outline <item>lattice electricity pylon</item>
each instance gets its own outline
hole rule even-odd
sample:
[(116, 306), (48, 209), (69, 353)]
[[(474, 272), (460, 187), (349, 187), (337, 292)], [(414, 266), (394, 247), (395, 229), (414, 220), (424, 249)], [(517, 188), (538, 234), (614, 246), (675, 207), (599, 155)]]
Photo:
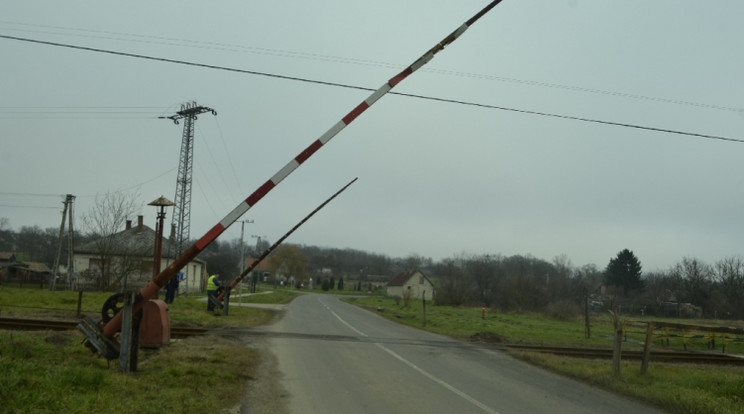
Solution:
[[(194, 126), (197, 115), (208, 112), (217, 115), (214, 109), (203, 106), (199, 106), (193, 101), (181, 105), (181, 110), (174, 115), (165, 118), (173, 120), (175, 124), (179, 124), (180, 119), (184, 119), (184, 124), (175, 194), (172, 221), (172, 227), (175, 232), (175, 239), (171, 245), (177, 251), (168, 253), (170, 257), (179, 257), (184, 250), (190, 236), (190, 213), (192, 186)], [(185, 285), (188, 292), (188, 277)]]

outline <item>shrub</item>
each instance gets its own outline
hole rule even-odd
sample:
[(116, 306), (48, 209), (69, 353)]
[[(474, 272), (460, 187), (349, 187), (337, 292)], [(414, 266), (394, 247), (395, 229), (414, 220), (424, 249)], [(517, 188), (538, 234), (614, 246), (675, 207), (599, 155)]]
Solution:
[(573, 302), (569, 300), (559, 300), (548, 304), (545, 311), (546, 316), (559, 320), (567, 321), (568, 320), (572, 320), (581, 314), (580, 307)]

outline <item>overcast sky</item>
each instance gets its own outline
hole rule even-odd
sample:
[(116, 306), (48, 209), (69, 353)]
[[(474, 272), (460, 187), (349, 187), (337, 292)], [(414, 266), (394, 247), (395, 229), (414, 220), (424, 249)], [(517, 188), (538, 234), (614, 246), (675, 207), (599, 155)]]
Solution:
[[(744, 60), (742, 53), (744, 2), (737, 0), (700, 1), (504, 0), (425, 66), (396, 87), (395, 92), (481, 105), (469, 105), (387, 94), (244, 215), (246, 244), (261, 236), (276, 241), (319, 204), (356, 176), (359, 180), (290, 237), (287, 242), (338, 248), (353, 248), (400, 258), (413, 254), (438, 259), (464, 254), (532, 255), (547, 261), (564, 254), (576, 266), (595, 264), (602, 269), (622, 248), (634, 251), (646, 271), (665, 270), (687, 256), (710, 263), (742, 253), (744, 230), (744, 142)], [(0, 213), (16, 231), (22, 226), (60, 227), (63, 194), (74, 194), (76, 224), (105, 193), (120, 191), (137, 198), (146, 224), (155, 228), (156, 209), (146, 204), (162, 195), (173, 201), (183, 126), (157, 117), (173, 115), (188, 100), (215, 109), (219, 115), (202, 114), (196, 122), (190, 236), (198, 239), (240, 202), (369, 95), (369, 91), (327, 85), (333, 83), (376, 89), (488, 4), (488, 0), (442, 1), (183, 1), (129, 2), (25, 0), (0, 2), (0, 36), (12, 36), (304, 79), (309, 82), (171, 63), (0, 38)], [(236, 222), (219, 240), (239, 239), (241, 224)], [(735, 139), (731, 141), (644, 129), (651, 128)], [(596, 123), (547, 115), (602, 121)]]

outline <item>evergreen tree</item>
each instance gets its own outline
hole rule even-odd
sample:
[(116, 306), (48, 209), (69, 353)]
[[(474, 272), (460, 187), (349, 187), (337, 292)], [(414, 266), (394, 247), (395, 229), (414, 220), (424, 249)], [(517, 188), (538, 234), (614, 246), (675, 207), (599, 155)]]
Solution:
[(642, 276), (642, 268), (641, 264), (632, 251), (624, 249), (614, 258), (610, 259), (605, 271), (605, 281), (607, 285), (616, 286), (623, 289), (624, 296), (627, 296), (630, 291), (643, 289), (645, 285)]

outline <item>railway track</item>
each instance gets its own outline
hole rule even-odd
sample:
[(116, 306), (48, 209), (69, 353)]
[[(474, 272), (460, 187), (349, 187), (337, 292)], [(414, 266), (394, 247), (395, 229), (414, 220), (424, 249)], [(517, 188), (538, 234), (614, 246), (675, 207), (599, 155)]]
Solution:
[[(721, 353), (699, 352), (690, 351), (686, 352), (663, 351), (657, 352), (652, 351), (650, 358), (654, 362), (677, 363), (689, 363), (710, 364), (744, 366), (744, 357)], [(501, 344), (500, 347), (516, 351), (547, 353), (579, 358), (612, 359), (612, 349), (564, 347), (532, 345), (506, 344)], [(78, 322), (73, 320), (48, 320), (30, 319), (0, 318), (0, 330), (19, 330), (42, 331), (49, 330), (56, 331), (76, 329)], [(210, 334), (221, 335), (234, 335), (238, 333), (242, 335), (271, 336), (265, 332), (257, 332), (245, 329), (236, 330), (221, 328), (214, 329), (175, 327), (171, 326), (171, 337), (178, 338)], [(628, 360), (641, 360), (643, 356), (643, 351), (623, 350), (622, 358)], [(345, 336), (342, 340), (354, 341), (359, 339)], [(317, 339), (328, 339), (328, 338), (313, 336)]]
[[(4, 318), (0, 318), (0, 330), (15, 330), (38, 331), (49, 330), (56, 331), (71, 330), (75, 329), (79, 322), (72, 320), (50, 320), (28, 319)], [(205, 335), (209, 330), (202, 328), (195, 328), (175, 327), (171, 326), (171, 337), (176, 338), (182, 338), (192, 336)]]
[[(689, 351), (685, 352), (665, 351), (652, 351), (650, 355), (650, 360), (656, 362), (681, 363), (691, 363), (712, 364), (744, 366), (744, 357), (721, 353), (709, 352), (701, 352)], [(611, 349), (581, 348), (525, 345), (508, 344), (503, 347), (510, 349), (521, 351), (544, 353), (580, 358), (612, 359), (613, 352)], [(642, 360), (643, 356), (643, 351), (630, 350), (622, 350), (622, 359), (629, 360)]]

